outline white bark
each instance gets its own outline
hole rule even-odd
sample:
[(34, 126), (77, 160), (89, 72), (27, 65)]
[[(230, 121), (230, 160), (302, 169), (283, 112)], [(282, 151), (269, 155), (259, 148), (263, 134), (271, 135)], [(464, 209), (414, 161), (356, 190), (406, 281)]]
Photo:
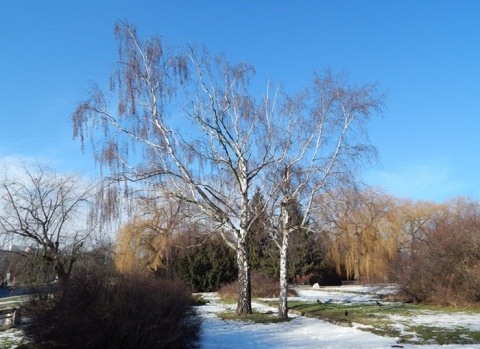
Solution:
[(283, 199), (281, 206), (281, 232), (282, 234), (281, 238), (280, 251), (280, 290), (279, 301), (278, 316), (281, 318), (288, 318), (288, 280), (287, 276), (288, 260), (288, 246), (290, 230), (289, 224), (290, 220), (288, 209), (288, 199)]
[(238, 295), (237, 308), (236, 310), (237, 314), (252, 314), (251, 299), (251, 288), (250, 273), (250, 269), (248, 261), (248, 249), (246, 244), (246, 240), (239, 239), (239, 245), (237, 251), (238, 280), (239, 293)]

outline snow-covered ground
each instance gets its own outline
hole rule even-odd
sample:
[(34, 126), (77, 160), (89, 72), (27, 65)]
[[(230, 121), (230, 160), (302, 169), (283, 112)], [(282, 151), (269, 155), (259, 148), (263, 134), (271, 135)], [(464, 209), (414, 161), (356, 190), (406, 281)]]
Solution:
[(0, 332), (0, 348), (9, 349), (15, 349), (23, 340), (24, 334), (22, 330), (17, 328), (12, 328), (12, 329), (5, 331)]
[[(214, 293), (203, 294), (210, 301), (207, 305), (197, 308), (203, 318), (201, 348), (206, 349), (266, 348), (270, 349), (279, 348), (338, 348), (373, 349), (377, 348), (458, 349), (480, 348), (480, 344), (472, 345), (443, 345), (433, 344), (425, 345), (401, 344), (397, 343), (397, 339), (378, 336), (372, 333), (359, 330), (356, 326), (346, 327), (336, 325), (320, 320), (302, 316), (290, 315), (293, 319), (289, 322), (273, 324), (262, 324), (238, 321), (225, 321), (215, 315), (228, 309), (234, 310), (235, 305), (220, 304), (218, 295)], [(325, 302), (350, 303), (354, 304), (363, 303), (373, 303), (380, 298), (377, 295), (393, 292), (392, 288), (365, 287), (355, 286), (343, 286), (335, 288), (308, 289), (304, 288), (299, 291), (299, 297), (292, 297), (291, 300), (297, 299), (314, 302), (318, 300)], [(463, 313), (451, 314), (441, 314), (430, 312), (423, 312), (412, 317), (406, 318), (399, 316), (397, 320), (401, 328), (403, 320), (413, 323), (434, 325), (440, 327), (460, 326), (475, 330), (480, 330), (480, 315)], [(271, 311), (275, 313), (275, 308), (253, 302), (253, 309), (262, 312)]]

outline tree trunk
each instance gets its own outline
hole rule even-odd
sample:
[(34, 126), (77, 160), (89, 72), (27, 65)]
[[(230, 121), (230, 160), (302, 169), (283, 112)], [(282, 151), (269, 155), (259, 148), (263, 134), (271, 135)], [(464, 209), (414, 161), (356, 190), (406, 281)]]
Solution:
[(238, 276), (238, 293), (237, 314), (252, 314), (251, 299), (251, 293), (250, 270), (248, 260), (248, 252), (246, 240), (244, 235), (242, 240), (241, 238), (237, 246), (237, 254)]
[(238, 276), (239, 287), (237, 309), (237, 314), (252, 314), (251, 299), (250, 263), (249, 265), (248, 246), (247, 235), (249, 222), (248, 218), (249, 206), (249, 198), (248, 194), (249, 190), (249, 184), (247, 166), (247, 162), (242, 154), (239, 158), (238, 164), (239, 180), (239, 187), (241, 190), (241, 202), (240, 225), (240, 230), (238, 231), (237, 252)]
[(286, 319), (288, 318), (288, 287), (287, 266), (288, 256), (287, 252), (288, 246), (288, 232), (285, 230), (282, 235), (282, 242), (280, 252), (280, 291), (279, 298), (278, 317)]
[(279, 303), (278, 314), (279, 318), (288, 318), (288, 287), (287, 270), (288, 252), (289, 232), (291, 219), (288, 208), (290, 203), (288, 197), (282, 201), (281, 206), (281, 214), (280, 227), (282, 236), (282, 240), (280, 246), (280, 286)]

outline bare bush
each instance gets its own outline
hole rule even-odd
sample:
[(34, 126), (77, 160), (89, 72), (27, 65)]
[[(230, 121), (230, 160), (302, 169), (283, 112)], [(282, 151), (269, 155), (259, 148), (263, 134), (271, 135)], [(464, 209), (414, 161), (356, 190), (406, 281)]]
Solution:
[[(273, 298), (278, 297), (280, 290), (279, 284), (277, 280), (273, 278), (269, 277), (257, 272), (251, 272), (252, 288), (252, 298)], [(219, 291), (219, 293), (222, 299), (235, 300), (238, 294), (238, 283), (236, 282), (223, 285)], [(297, 295), (295, 291), (289, 288), (289, 296), (295, 296)]]
[(126, 348), (192, 348), (199, 335), (200, 323), (193, 308), (191, 295), (183, 285), (171, 280), (160, 280), (146, 277), (118, 276), (114, 277), (97, 273), (84, 274), (73, 276), (68, 284), (52, 293), (39, 293), (34, 296), (26, 308), (26, 314), (32, 320), (25, 330), (28, 337), (42, 348)]
[(403, 256), (397, 265), (397, 274), (403, 292), (411, 301), (422, 302), (430, 302), (456, 306), (480, 301), (480, 254), (479, 250), (480, 240), (478, 233), (480, 229), (480, 211), (478, 203), (458, 199), (447, 205), (432, 218), (424, 231), (424, 235), (416, 241), (415, 245), (410, 250), (409, 254)]

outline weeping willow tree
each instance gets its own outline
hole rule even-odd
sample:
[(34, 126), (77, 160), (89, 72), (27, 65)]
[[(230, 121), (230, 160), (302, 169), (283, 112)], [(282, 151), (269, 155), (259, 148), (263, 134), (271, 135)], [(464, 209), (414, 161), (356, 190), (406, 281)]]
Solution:
[(167, 246), (165, 236), (159, 233), (154, 221), (135, 220), (127, 224), (120, 230), (118, 235), (114, 262), (117, 269), (122, 272), (147, 271), (147, 270), (156, 271), (163, 266), (164, 252)]
[(139, 270), (155, 272), (169, 269), (170, 259), (169, 253), (171, 244), (174, 239), (174, 234), (181, 229), (180, 225), (187, 221), (187, 207), (182, 203), (177, 201), (151, 197), (146, 197), (139, 200), (136, 214), (134, 214), (134, 218), (120, 229), (117, 238), (115, 258), (114, 262), (117, 270), (124, 272), (141, 271)]
[(389, 276), (391, 265), (396, 257), (398, 248), (398, 239), (394, 215), (393, 202), (390, 197), (371, 189), (359, 193), (352, 191), (342, 194), (342, 198), (336, 198), (329, 204), (330, 236), (330, 247), (329, 256), (336, 268), (338, 274), (343, 275), (349, 280), (366, 281), (386, 281)]

